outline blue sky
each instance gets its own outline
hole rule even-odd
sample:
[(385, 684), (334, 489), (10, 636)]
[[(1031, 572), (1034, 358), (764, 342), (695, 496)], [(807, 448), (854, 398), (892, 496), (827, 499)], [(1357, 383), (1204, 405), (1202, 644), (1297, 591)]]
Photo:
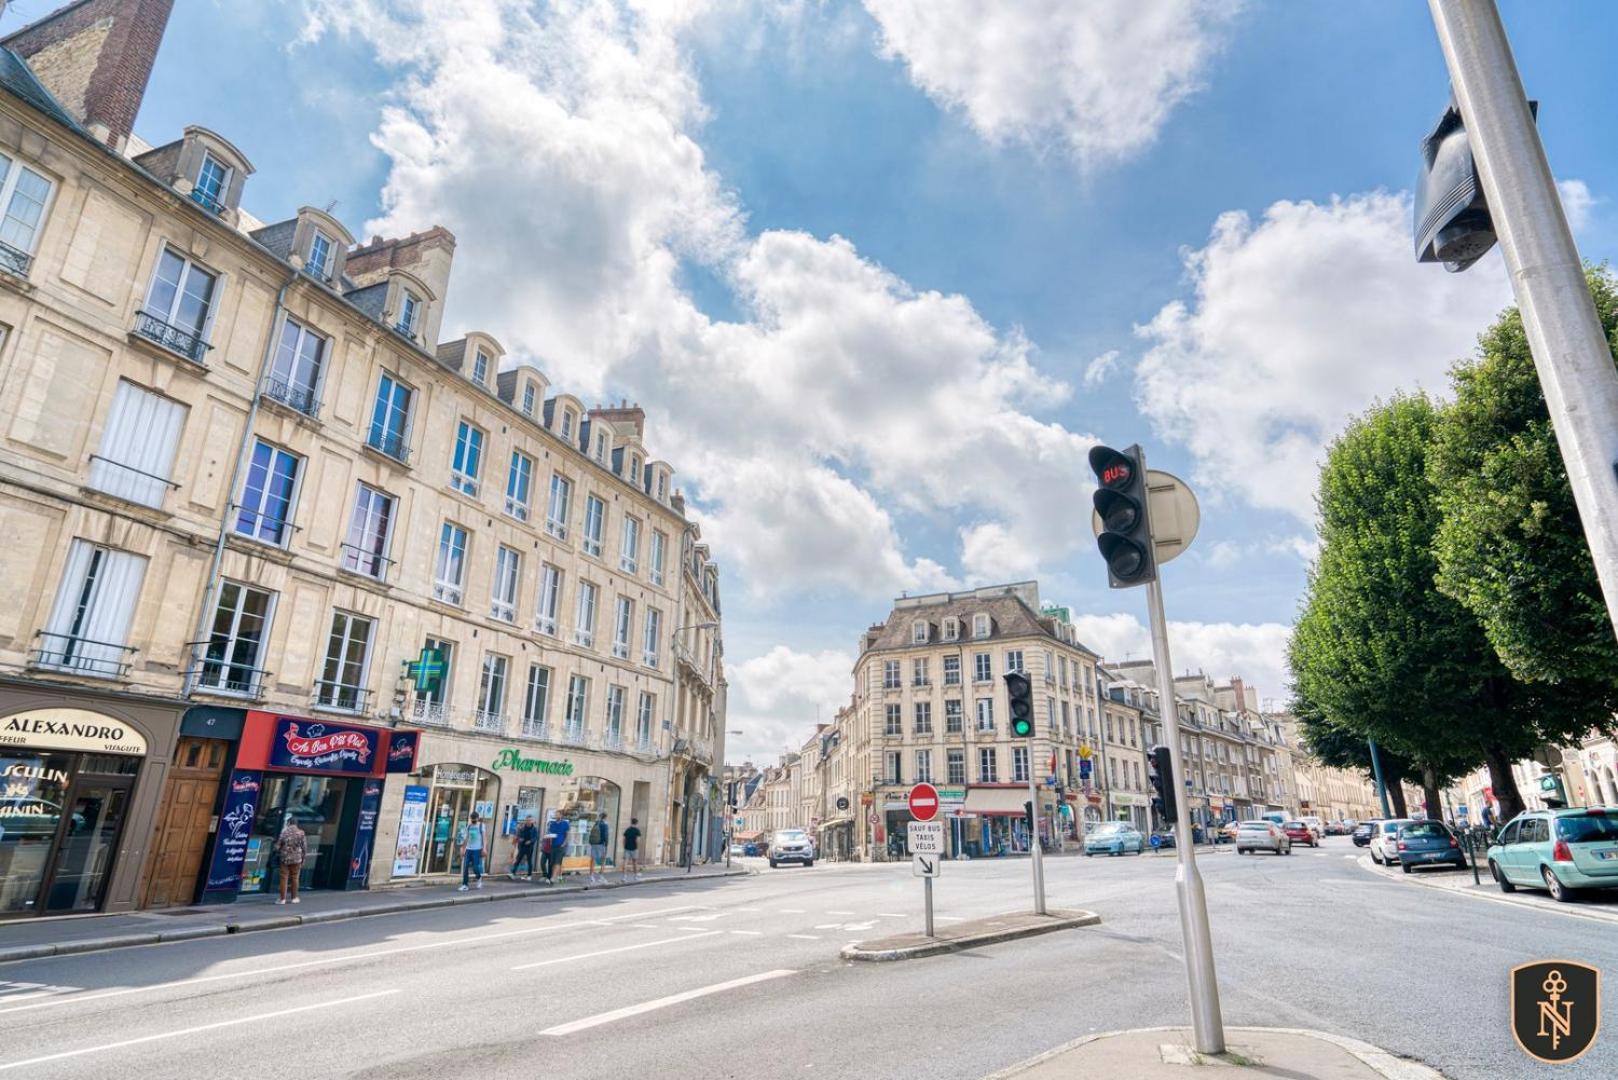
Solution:
[[(1169, 0), (1136, 4), (954, 0), (691, 0), (678, 4), (485, 0), (298, 0), (280, 4), (179, 0), (136, 130), (155, 144), (198, 122), (229, 136), (257, 165), (244, 204), (266, 221), (329, 202), (358, 235), (446, 225), (460, 237), (445, 330), (486, 329), (589, 401), (629, 396), (650, 410), (649, 444), (674, 465), (725, 568), (727, 660), (740, 751), (774, 755), (847, 696), (854, 638), (898, 593), (1038, 576), (1048, 599), (1072, 604), (1088, 641), (1109, 655), (1145, 650), (1143, 598), (1109, 590), (1087, 531), (1089, 443), (1142, 441), (1153, 464), (1190, 478), (1204, 501), (1203, 533), (1166, 577), (1178, 666), (1246, 676), (1267, 696), (1283, 696), (1281, 650), (1311, 552), (1310, 488), (1319, 448), (1351, 413), (1402, 387), (1443, 391), (1445, 370), (1510, 296), (1498, 253), (1462, 277), (1411, 262), (1406, 203), (1420, 139), (1445, 104), (1447, 80), (1424, 4)], [(1613, 190), (1618, 9), (1599, 0), (1502, 6), (1585, 257), (1608, 259), (1618, 239)], [(16, 0), (0, 26), (10, 28), (56, 4)]]

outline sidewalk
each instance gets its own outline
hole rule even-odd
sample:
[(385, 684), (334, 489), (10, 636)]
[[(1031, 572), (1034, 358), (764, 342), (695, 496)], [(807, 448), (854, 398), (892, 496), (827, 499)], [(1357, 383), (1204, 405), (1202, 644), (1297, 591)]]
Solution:
[(1505, 894), (1493, 880), (1487, 868), (1480, 863), (1480, 883), (1474, 884), (1470, 867), (1463, 872), (1441, 869), (1420, 869), (1405, 875), (1400, 869), (1380, 867), (1372, 863), (1368, 855), (1359, 855), (1357, 864), (1364, 870), (1387, 879), (1471, 896), (1481, 900), (1604, 922), (1618, 923), (1618, 889), (1579, 893), (1573, 903), (1559, 903), (1551, 899), (1547, 892), (1520, 887), (1515, 893)]
[[(1320, 1032), (1297, 1029), (1226, 1027), (1227, 1054), (1207, 1058), (1191, 1049), (1191, 1031), (1184, 1028), (1146, 1028), (1088, 1036), (996, 1073), (984, 1080), (1086, 1080), (1093, 1077), (1128, 1077), (1132, 1080), (1192, 1080), (1196, 1066), (1230, 1077), (1271, 1077), (1280, 1080), (1442, 1080), (1441, 1073), (1413, 1060), (1401, 1058), (1360, 1041)], [(1225, 1068), (1241, 1070), (1222, 1074)]]
[(932, 937), (920, 932), (910, 932), (854, 943), (844, 948), (840, 954), (843, 959), (867, 961), (892, 961), (925, 957), (1100, 923), (1100, 915), (1084, 910), (1051, 909), (1045, 916), (1023, 911), (960, 922), (941, 928)]
[(606, 884), (589, 885), (573, 874), (551, 886), (490, 876), (482, 888), (461, 893), (456, 885), (384, 888), (347, 892), (307, 892), (298, 905), (277, 905), (271, 895), (245, 895), (234, 903), (114, 914), (25, 919), (0, 924), (0, 963), (296, 926), (427, 909), (512, 900), (538, 901), (664, 883), (717, 879), (753, 873), (745, 868), (716, 865), (692, 868), (650, 868), (634, 882), (622, 883), (614, 873)]

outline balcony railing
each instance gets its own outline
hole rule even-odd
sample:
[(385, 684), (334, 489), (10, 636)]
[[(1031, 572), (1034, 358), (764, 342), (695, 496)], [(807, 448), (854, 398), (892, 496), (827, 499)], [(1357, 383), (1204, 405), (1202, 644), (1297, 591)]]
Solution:
[(36, 634), (43, 642), (29, 653), (29, 664), (36, 668), (104, 678), (121, 678), (127, 675), (130, 665), (129, 659), (137, 649), (131, 646), (94, 640), (79, 636), (40, 631)]
[(632, 748), (634, 752), (644, 754), (656, 753), (655, 743), (649, 734), (644, 734), (637, 737), (635, 742)]
[(542, 720), (534, 720), (525, 717), (522, 722), (520, 733), (525, 738), (548, 742), (552, 741), (553, 732), (548, 723)]
[(262, 669), (225, 658), (221, 651), (230, 651), (239, 642), (211, 640), (191, 643), (194, 668), (183, 673), (195, 689), (256, 700), (262, 697), (270, 673)]
[(316, 680), (315, 684), (316, 692), (313, 704), (319, 708), (362, 714), (367, 709), (370, 693), (367, 688), (326, 680)]
[(451, 724), (447, 703), (426, 698), (416, 698), (412, 704), (411, 719), (417, 723), (430, 726), (447, 727)]
[(205, 355), (211, 346), (203, 340), (200, 332), (189, 330), (175, 326), (152, 314), (143, 311), (137, 313), (134, 328), (135, 334), (163, 348), (199, 365), (204, 364)]
[(215, 215), (223, 215), (225, 208), (223, 204), (211, 194), (199, 187), (193, 187), (189, 195), (193, 201)]
[(560, 740), (563, 745), (580, 746), (585, 745), (586, 737), (585, 731), (582, 725), (569, 724), (562, 730)]
[(602, 742), (602, 748), (606, 750), (619, 751), (624, 748), (624, 742), (621, 733), (609, 730), (603, 737)]
[(390, 431), (373, 428), (367, 438), (367, 446), (401, 463), (407, 462), (409, 455), (406, 433)]
[(463, 606), (463, 590), (461, 585), (439, 581), (433, 583), (433, 599), (457, 606)]
[(506, 725), (506, 719), (502, 713), (480, 709), (474, 713), (473, 726), (476, 730), (498, 734), (504, 732)]
[(312, 417), (317, 413), (319, 404), (314, 387), (295, 386), (275, 376), (266, 380), (263, 395), (267, 399), (280, 403), (296, 411)]
[(342, 569), (367, 576), (379, 581), (385, 580), (393, 561), (373, 551), (346, 542), (341, 545), (343, 552), (341, 563)]
[(508, 494), (504, 499), (504, 512), (518, 521), (526, 522), (529, 517), (529, 507), (527, 503), (519, 500)]
[(33, 259), (31, 255), (7, 244), (0, 242), (0, 269), (12, 274), (17, 277), (27, 278)]

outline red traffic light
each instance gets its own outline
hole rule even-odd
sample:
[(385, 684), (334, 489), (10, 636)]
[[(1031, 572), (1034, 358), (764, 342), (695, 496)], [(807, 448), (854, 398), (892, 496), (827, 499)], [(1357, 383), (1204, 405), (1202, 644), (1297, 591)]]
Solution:
[(1136, 472), (1134, 460), (1130, 457), (1111, 448), (1099, 445), (1092, 448), (1089, 453), (1089, 462), (1098, 479), (1099, 486), (1105, 489), (1123, 489), (1129, 487), (1135, 478)]

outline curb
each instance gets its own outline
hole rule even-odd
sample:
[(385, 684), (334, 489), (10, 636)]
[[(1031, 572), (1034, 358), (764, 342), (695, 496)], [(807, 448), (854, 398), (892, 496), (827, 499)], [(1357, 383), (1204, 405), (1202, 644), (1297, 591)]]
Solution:
[(0, 948), (0, 964), (132, 947), (194, 940), (203, 938), (291, 928), (354, 919), (476, 904), (512, 901), (542, 902), (639, 886), (749, 876), (756, 872), (743, 867), (723, 872), (616, 883), (588, 885), (541, 891), (515, 891), (477, 895), (437, 896), (395, 900), (363, 908), (344, 908), (299, 914), (272, 915), (161, 930), (143, 931), (75, 941)]
[[(1442, 1073), (1414, 1059), (1404, 1058), (1360, 1040), (1309, 1029), (1242, 1026), (1225, 1028), (1225, 1033), (1260, 1032), (1294, 1035), (1313, 1038), (1338, 1046), (1387, 1080), (1445, 1080)], [(1189, 1030), (1182, 1026), (1162, 1026), (1133, 1029), (1124, 1029), (1084, 1036), (984, 1077), (983, 1080), (1009, 1080), (1046, 1062), (1087, 1044), (1122, 1035), (1158, 1032), (1183, 1032)]]
[(991, 931), (950, 939), (937, 939), (918, 945), (884, 949), (867, 949), (857, 943), (843, 948), (839, 954), (842, 959), (854, 961), (883, 962), (906, 960), (962, 951), (981, 946), (1046, 934), (1062, 930), (1099, 924), (1102, 918), (1093, 912), (1081, 910), (1071, 910), (1052, 917), (1048, 922)]
[[(1360, 855), (1356, 861), (1356, 865), (1376, 877), (1387, 881), (1417, 886), (1480, 901), (1510, 906), (1520, 910), (1534, 911), (1609, 924), (1618, 923), (1618, 911), (1611, 908), (1586, 908), (1581, 910), (1578, 902), (1553, 906), (1496, 892), (1481, 892), (1472, 887), (1457, 887), (1430, 880), (1422, 880), (1429, 875), (1386, 872), (1372, 863), (1367, 855)], [(1487, 873), (1480, 866), (1480, 874)], [(1486, 884), (1490, 880), (1485, 876), (1483, 880)]]

